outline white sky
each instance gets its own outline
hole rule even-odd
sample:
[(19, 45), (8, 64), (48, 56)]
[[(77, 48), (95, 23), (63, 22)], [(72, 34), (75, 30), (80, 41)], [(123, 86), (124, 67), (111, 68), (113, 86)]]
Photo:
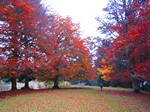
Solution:
[(44, 0), (44, 2), (45, 4), (50, 6), (58, 13), (62, 16), (67, 17), (65, 16), (70, 16), (72, 19), (74, 23), (80, 23), (81, 31), (83, 35), (83, 37), (90, 36), (96, 36), (100, 35), (97, 30), (98, 26), (98, 22), (95, 20), (95, 16), (96, 17), (104, 15), (104, 12), (102, 10), (106, 5), (108, 0)]

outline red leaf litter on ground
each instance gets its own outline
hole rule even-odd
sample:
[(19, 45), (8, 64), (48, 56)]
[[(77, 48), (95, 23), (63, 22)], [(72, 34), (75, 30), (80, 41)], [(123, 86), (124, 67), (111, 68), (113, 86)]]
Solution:
[(16, 90), (4, 91), (0, 92), (0, 99), (5, 99), (5, 97), (10, 96), (15, 96), (23, 94), (26, 94), (34, 92), (46, 91), (44, 90), (36, 90), (28, 89), (24, 89), (22, 90)]
[(131, 90), (132, 91), (126, 90), (103, 90), (103, 92), (107, 94), (118, 95), (132, 97), (138, 98), (138, 99), (142, 100), (149, 105), (150, 105), (150, 92), (140, 91), (142, 92), (136, 93)]
[[(0, 92), (0, 99), (5, 99), (5, 97), (10, 96), (15, 96), (23, 94), (30, 94), (28, 93), (39, 92), (48, 91), (52, 90), (50, 91), (57, 90), (70, 90), (65, 88), (60, 88), (58, 89), (27, 89), (17, 90), (3, 91)], [(84, 88), (72, 88), (75, 89), (86, 89)]]

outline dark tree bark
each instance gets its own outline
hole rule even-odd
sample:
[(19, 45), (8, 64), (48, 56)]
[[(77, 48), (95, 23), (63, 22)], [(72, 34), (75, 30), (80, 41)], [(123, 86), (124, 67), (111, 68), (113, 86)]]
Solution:
[(54, 84), (53, 88), (55, 89), (59, 88), (58, 83), (59, 76), (55, 76), (54, 80)]
[(21, 89), (30, 89), (29, 86), (29, 79), (28, 75), (25, 75), (25, 86)]
[(142, 82), (138, 77), (136, 78), (137, 77), (132, 77), (132, 87), (135, 93), (136, 92), (140, 92), (140, 83)]
[(11, 80), (11, 90), (17, 90), (17, 84), (16, 79), (17, 78), (13, 77), (9, 80)]

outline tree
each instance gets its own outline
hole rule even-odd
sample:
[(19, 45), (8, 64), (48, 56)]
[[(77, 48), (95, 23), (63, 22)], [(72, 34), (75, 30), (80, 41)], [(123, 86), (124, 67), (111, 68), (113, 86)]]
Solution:
[(103, 39), (99, 37), (88, 37), (87, 40), (86, 40), (90, 48), (91, 52), (93, 56), (94, 64), (97, 69), (98, 74), (102, 75), (100, 76), (103, 80), (108, 81), (109, 81), (110, 78), (108, 74), (111, 73), (113, 68), (111, 64), (108, 64), (107, 60), (106, 59), (106, 54), (107, 50), (105, 49), (107, 49), (111, 46), (111, 42), (112, 43), (110, 39)]
[(108, 66), (102, 66), (102, 67), (97, 69), (100, 74), (102, 75), (102, 79), (106, 81), (109, 81), (110, 79), (109, 73), (110, 75), (111, 71), (112, 73), (113, 67), (109, 65), (110, 66), (106, 65)]
[[(2, 0), (4, 1), (0, 1), (0, 41), (1, 45), (0, 47), (1, 51), (1, 55), (5, 61), (6, 62), (4, 67), (2, 68), (3, 76), (7, 76), (12, 79), (12, 85), (14, 85), (15, 86), (11, 88), (16, 90), (16, 79), (20, 74), (22, 70), (20, 69), (23, 69), (28, 72), (28, 67), (26, 66), (31, 66), (34, 60), (42, 54), (39, 53), (43, 50), (42, 48), (38, 42), (40, 38), (44, 38), (45, 31), (47, 20), (46, 9), (41, 5), (40, 0), (33, 1), (33, 0), (20, 1), (18, 0)], [(43, 18), (42, 20), (40, 19)], [(29, 75), (24, 75), (27, 76)], [(28, 81), (27, 77), (26, 78)]]
[[(0, 2), (0, 7), (1, 5), (0, 12), (1, 29), (0, 33), (1, 41), (3, 44), (1, 46), (2, 52), (2, 56), (5, 57), (5, 61), (6, 61), (4, 69), (5, 68), (6, 68), (3, 74), (5, 75), (9, 75), (10, 78), (12, 83), (12, 89), (16, 89), (16, 78), (18, 75), (17, 71), (17, 67), (19, 66), (20, 55), (18, 52), (18, 45), (20, 45), (20, 43), (18, 40), (18, 36), (23, 32), (18, 32), (22, 30), (22, 26), (24, 26), (25, 21), (23, 20), (29, 20), (33, 12), (33, 11), (29, 5), (29, 4), (22, 2), (16, 1), (18, 0), (10, 1), (9, 0), (7, 1), (5, 0)], [(27, 14), (27, 16), (22, 16), (25, 14)], [(7, 73), (6, 71), (7, 69)], [(29, 22), (30, 24), (30, 21)]]
[[(125, 0), (121, 0), (123, 1), (113, 1), (114, 6), (109, 6), (104, 10), (109, 12), (111, 11), (110, 16), (112, 20), (115, 23), (110, 23), (108, 27), (108, 25), (106, 25), (110, 30), (116, 34), (115, 38), (112, 39), (113, 43), (111, 46), (111, 49), (107, 49), (107, 53), (108, 59), (114, 63), (114, 71), (115, 72), (110, 75), (112, 78), (118, 78), (121, 80), (127, 80), (131, 79), (131, 77), (136, 79), (137, 80), (142, 81), (139, 77), (143, 78), (141, 79), (149, 80), (149, 69), (148, 65), (150, 60), (149, 59), (149, 32), (150, 32), (148, 28), (150, 24), (149, 23), (149, 14), (150, 10), (149, 6), (148, 1), (142, 1), (136, 0), (138, 1)], [(139, 89), (139, 84), (135, 86), (133, 82), (133, 89), (136, 91), (140, 90)]]
[[(84, 42), (80, 37), (79, 27), (78, 24), (74, 24), (71, 19), (70, 17), (62, 18), (64, 17), (59, 16), (55, 16), (55, 17), (51, 25), (49, 34), (49, 38), (47, 38), (47, 44), (43, 45), (46, 50), (45, 53), (46, 54), (44, 59), (37, 61), (41, 61), (45, 67), (46, 68), (41, 69), (40, 67), (36, 67), (38, 68), (42, 71), (44, 71), (44, 74), (40, 74), (43, 72), (38, 72), (40, 73), (36, 76), (38, 80), (53, 80), (54, 82), (54, 87), (52, 88), (59, 88), (58, 83), (59, 77), (60, 77), (65, 80), (75, 79), (79, 78), (83, 79), (84, 78), (89, 78), (94, 77), (94, 75), (89, 73), (92, 68), (92, 64), (90, 62), (90, 58), (89, 53), (87, 49), (83, 44)], [(41, 66), (39, 65), (37, 64), (37, 66)]]

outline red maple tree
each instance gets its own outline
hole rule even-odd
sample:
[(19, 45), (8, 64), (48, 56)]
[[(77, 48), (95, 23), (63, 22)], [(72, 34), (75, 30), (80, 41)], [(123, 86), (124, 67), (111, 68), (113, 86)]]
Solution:
[[(45, 27), (47, 22), (47, 18), (46, 11), (41, 4), (40, 1), (36, 1), (28, 0), (24, 1), (16, 0), (4, 0), (0, 2), (0, 37), (2, 45), (0, 47), (1, 51), (1, 55), (5, 61), (5, 64), (2, 69), (2, 76), (6, 76), (11, 79), (12, 85), (12, 89), (16, 89), (16, 78), (21, 75), (20, 74), (22, 70), (27, 70), (28, 72), (28, 66), (31, 66), (31, 64), (39, 54), (37, 51), (39, 51), (40, 53), (41, 48), (39, 44), (38, 46), (37, 40), (43, 35), (44, 27)], [(40, 18), (42, 18), (43, 17), (42, 21)]]
[(105, 58), (106, 58), (108, 62), (107, 64), (111, 64), (110, 63), (114, 65), (114, 72), (110, 74), (111, 79), (116, 80), (124, 81), (124, 80), (128, 81), (132, 79), (130, 78), (135, 78), (140, 81), (145, 80), (150, 80), (150, 70), (149, 66), (150, 60), (149, 54), (150, 54), (150, 39), (149, 35), (150, 29), (149, 31), (150, 21), (149, 15), (150, 11), (150, 8), (149, 1), (142, 1), (138, 0), (130, 1), (125, 0), (123, 1), (112, 1), (104, 10), (110, 13), (109, 19), (111, 19), (111, 21), (105, 24), (104, 25), (103, 23), (104, 27), (98, 27), (105, 33), (109, 32), (110, 35), (113, 43), (112, 44), (107, 50), (106, 48), (106, 54)]
[[(139, 4), (135, 3), (134, 6), (135, 4), (136, 9), (138, 9), (134, 14), (130, 15), (130, 21), (129, 19), (130, 25), (128, 22), (127, 27), (127, 31), (121, 27), (117, 25), (112, 28), (115, 29), (120, 36), (119, 36), (115, 39), (113, 39), (114, 43), (112, 47), (113, 50), (114, 58), (121, 58), (124, 54), (124, 62), (125, 60), (127, 64), (126, 67), (127, 71), (129, 71), (129, 70), (136, 76), (139, 76), (146, 80), (150, 80), (150, 76), (149, 71), (150, 69), (148, 65), (150, 62), (150, 54), (150, 42), (149, 33), (150, 31), (148, 27), (150, 26), (150, 19), (148, 15), (149, 15), (150, 11), (150, 5), (148, 4), (145, 5), (141, 7)], [(121, 53), (122, 55), (120, 55)]]
[[(86, 78), (91, 78), (95, 76), (93, 75), (95, 74), (91, 73), (92, 67), (92, 65), (90, 61), (91, 58), (87, 49), (83, 44), (85, 42), (80, 38), (79, 25), (72, 22), (71, 18), (69, 17), (64, 18), (60, 16), (55, 16), (55, 18), (52, 23), (49, 32), (46, 32), (50, 35), (49, 36), (46, 40), (47, 42), (46, 44), (42, 46), (46, 49), (45, 52), (44, 58), (39, 60), (35, 61), (37, 70), (37, 73), (35, 77), (39, 80), (45, 81), (52, 80), (54, 81), (54, 87), (52, 88), (59, 88), (58, 83), (59, 77), (61, 77), (61, 79), (67, 80), (81, 78), (81, 79)], [(40, 65), (38, 64), (40, 61)]]

